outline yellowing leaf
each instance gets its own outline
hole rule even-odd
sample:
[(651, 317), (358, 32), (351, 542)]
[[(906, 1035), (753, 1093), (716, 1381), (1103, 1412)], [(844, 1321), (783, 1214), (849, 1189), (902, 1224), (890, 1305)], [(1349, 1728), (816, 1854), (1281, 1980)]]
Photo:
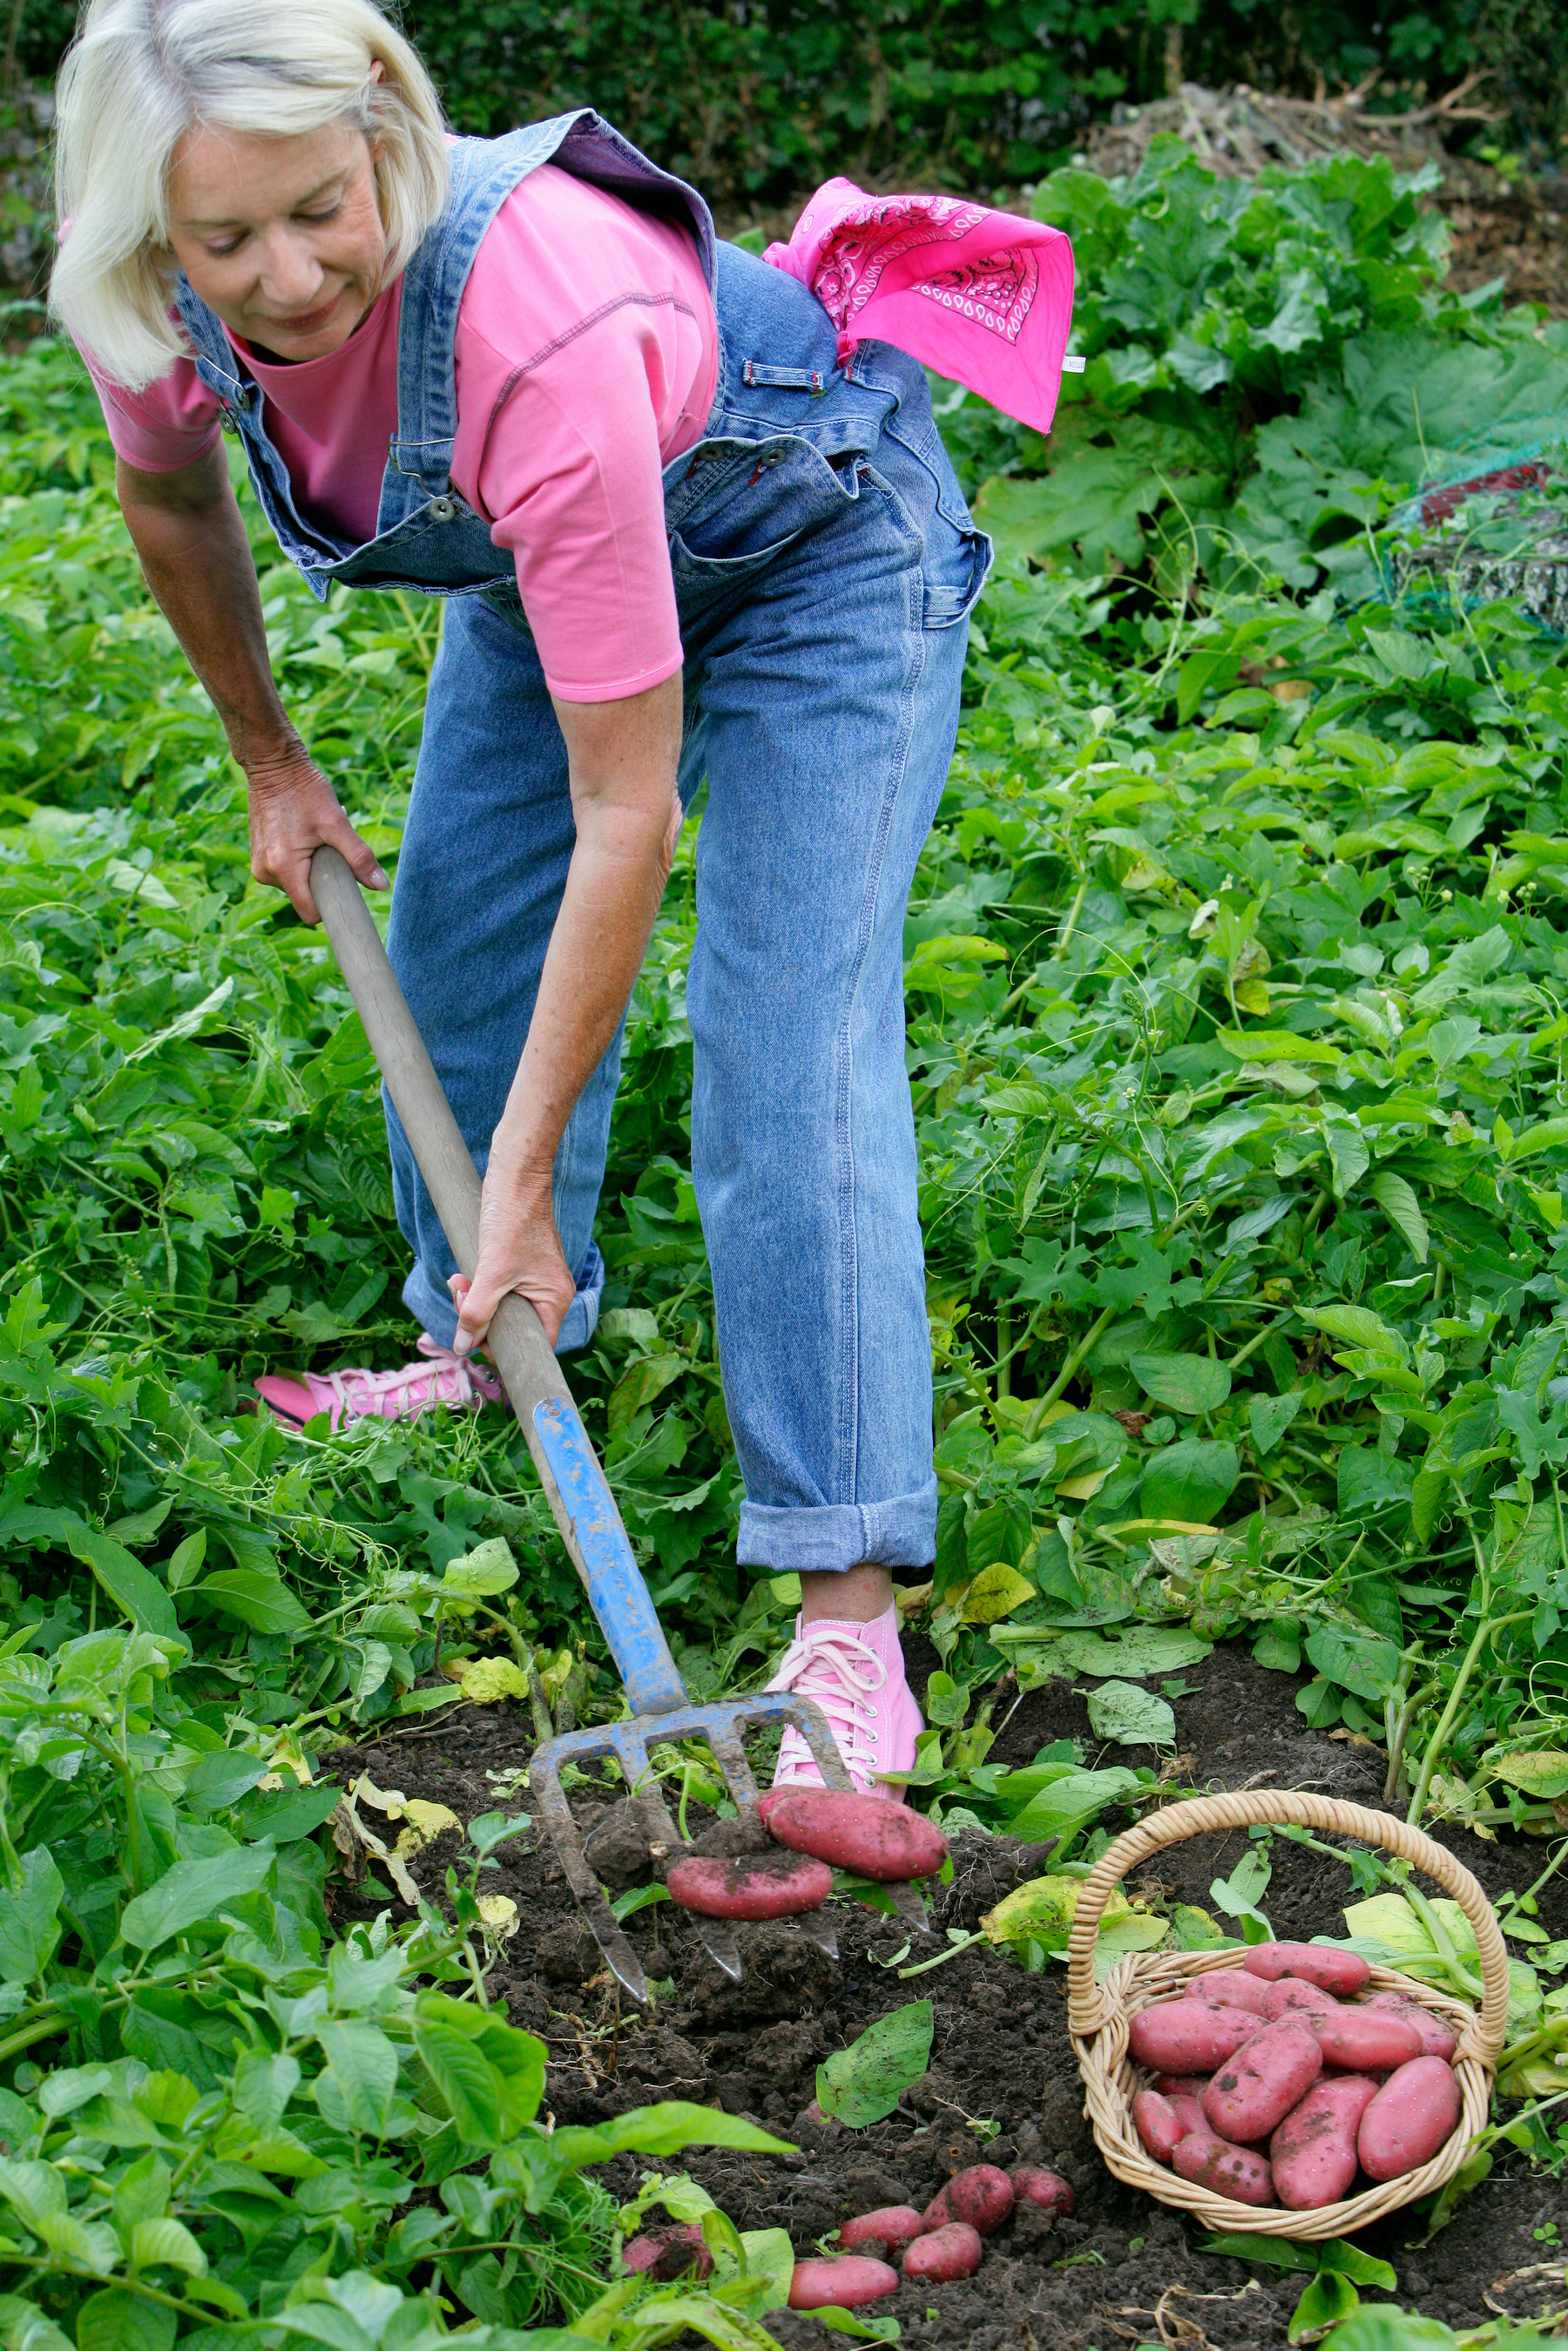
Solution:
[(475, 1660), (465, 1664), (459, 1684), (465, 1698), (476, 1704), (491, 1704), (508, 1697), (528, 1698), (528, 1684), (526, 1677), (513, 1660), (497, 1657)]
[(517, 1905), (511, 1897), (497, 1895), (477, 1896), (477, 1906), (482, 1919), (492, 1934), (499, 1938), (508, 1938), (517, 1931), (518, 1921)]
[(982, 1570), (969, 1585), (963, 1603), (963, 1619), (967, 1624), (979, 1625), (996, 1623), (1034, 1596), (1034, 1587), (1010, 1565), (998, 1561)]
[(1088, 1500), (1095, 1495), (1111, 1473), (1111, 1468), (1107, 1468), (1061, 1480), (1054, 1489), (1057, 1494), (1070, 1499)]
[(383, 1792), (377, 1787), (370, 1774), (366, 1772), (361, 1775), (351, 1792), (355, 1805), (367, 1804), (394, 1819), (402, 1817), (406, 1809), (406, 1802), (401, 1791)]
[(1512, 1752), (1494, 1750), (1484, 1759), (1481, 1775), (1500, 1780), (1538, 1800), (1549, 1802), (1568, 1793), (1568, 1752), (1553, 1750)]
[(396, 1851), (408, 1856), (416, 1854), (447, 1830), (461, 1830), (462, 1824), (456, 1815), (444, 1805), (418, 1799), (408, 1800), (405, 1810), (410, 1825), (398, 1836)]

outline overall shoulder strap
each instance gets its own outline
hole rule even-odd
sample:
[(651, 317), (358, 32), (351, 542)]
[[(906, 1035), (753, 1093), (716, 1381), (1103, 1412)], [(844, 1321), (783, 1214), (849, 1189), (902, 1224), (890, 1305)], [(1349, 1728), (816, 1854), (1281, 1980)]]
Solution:
[(175, 280), (175, 308), (192, 344), (198, 370), (205, 381), (224, 398), (242, 407), (247, 405), (255, 388), (249, 380), (237, 374), (235, 355), (218, 317), (194, 294), (183, 269)]
[(445, 491), (456, 427), (454, 351), (458, 310), (479, 245), (506, 198), (534, 170), (550, 162), (643, 207), (681, 220), (695, 235), (710, 291), (716, 282), (716, 237), (709, 209), (695, 191), (653, 163), (591, 109), (582, 109), (518, 129), (497, 140), (463, 139), (453, 142), (453, 189), (445, 210), (418, 247), (403, 274), (399, 348), (399, 436), (392, 445), (382, 508), (382, 528), (392, 519), (388, 496), (398, 475), (433, 496)]

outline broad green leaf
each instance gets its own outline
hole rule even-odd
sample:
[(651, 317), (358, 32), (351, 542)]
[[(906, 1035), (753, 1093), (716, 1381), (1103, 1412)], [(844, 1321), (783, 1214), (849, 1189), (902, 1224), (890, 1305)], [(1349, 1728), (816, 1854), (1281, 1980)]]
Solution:
[(260, 1634), (308, 1634), (312, 1623), (306, 1610), (276, 1573), (268, 1575), (254, 1568), (243, 1567), (214, 1572), (185, 1589), (188, 1596), (204, 1600)]
[(967, 1719), (971, 1693), (969, 1685), (957, 1683), (945, 1671), (938, 1669), (929, 1676), (923, 1700), (923, 1708), (928, 1721), (941, 1728), (960, 1729)]
[(131, 1621), (150, 1633), (178, 1639), (179, 1626), (174, 1609), (162, 1584), (120, 1543), (109, 1535), (83, 1527), (68, 1539), (71, 1551), (89, 1567), (98, 1583)]
[(1341, 1626), (1321, 1626), (1309, 1634), (1303, 1645), (1307, 1658), (1324, 1678), (1376, 1706), (1393, 1690), (1399, 1666), (1399, 1649), (1389, 1640)]
[(443, 1589), (464, 1600), (497, 1595), (511, 1588), (517, 1582), (518, 1571), (508, 1542), (501, 1536), (486, 1541), (464, 1557), (448, 1562), (444, 1573)]
[(1331, 2271), (1349, 2278), (1357, 2285), (1373, 2285), (1391, 2294), (1398, 2291), (1398, 2276), (1393, 2266), (1346, 2240), (1329, 2240), (1322, 2245), (1319, 2254), (1319, 2271)]
[(494, 2070), (471, 2040), (444, 2022), (433, 2019), (415, 2019), (414, 2045), (455, 2123), (460, 2139), (473, 2147), (495, 2148), (501, 2144), (500, 2084)]
[(1245, 1062), (1316, 1063), (1327, 1066), (1337, 1065), (1344, 1057), (1339, 1049), (1322, 1040), (1299, 1036), (1289, 1030), (1257, 1030), (1242, 1032), (1219, 1029), (1216, 1041), (1235, 1058)]
[(1239, 1461), (1235, 1447), (1226, 1442), (1183, 1439), (1154, 1455), (1144, 1473), (1140, 1489), (1140, 1504), (1145, 1517), (1178, 1520), (1196, 1525), (1211, 1524), (1239, 1481)]
[(167, 2266), (196, 2279), (205, 2275), (206, 2257), (191, 2231), (178, 2220), (166, 2216), (136, 2221), (131, 2231), (130, 2256), (133, 2270)]
[(1001, 1561), (984, 1568), (968, 1586), (962, 1604), (963, 1621), (968, 1625), (989, 1625), (1009, 1615), (1011, 1612), (1035, 1597), (1034, 1586), (1014, 1568)]
[(266, 1881), (277, 1859), (269, 1842), (258, 1845), (234, 1848), (202, 1860), (178, 1862), (147, 1890), (127, 1905), (120, 1921), (122, 1939), (138, 1949), (148, 1949), (204, 1921), (215, 1921), (221, 1907), (256, 1890)]
[(1169, 1744), (1175, 1740), (1175, 1717), (1170, 1703), (1131, 1682), (1107, 1681), (1088, 1696), (1087, 1708), (1091, 1729), (1096, 1738), (1124, 1745)]
[(1071, 1671), (1103, 1677), (1140, 1678), (1175, 1673), (1206, 1659), (1211, 1653), (1212, 1644), (1184, 1626), (1145, 1625), (1110, 1635), (1084, 1633), (1068, 1634), (1058, 1646), (1061, 1660)]
[(1416, 1193), (1406, 1180), (1396, 1173), (1385, 1170), (1375, 1177), (1368, 1188), (1393, 1224), (1407, 1242), (1418, 1264), (1426, 1264), (1429, 1249), (1429, 1232)]
[(14, 1891), (0, 1891), (0, 1980), (30, 1983), (40, 1979), (61, 1938), (57, 1912), (65, 1889), (63, 1880), (49, 1851), (42, 1845), (33, 1847), (20, 1858), (21, 1885)]
[(1142, 1785), (1134, 1772), (1121, 1766), (1092, 1771), (1071, 1771), (1034, 1795), (1009, 1824), (1009, 1834), (1025, 1843), (1040, 1843), (1070, 1835), (1111, 1804), (1138, 1790)]
[(1231, 1376), (1225, 1365), (1205, 1355), (1156, 1353), (1133, 1353), (1128, 1366), (1145, 1393), (1156, 1403), (1183, 1415), (1191, 1416), (1216, 1411), (1230, 1394)]
[(923, 2077), (928, 2067), (933, 2029), (933, 2008), (930, 2001), (920, 1999), (879, 2018), (846, 2049), (834, 2052), (817, 2071), (817, 2098), (822, 2111), (854, 2129), (882, 2120), (894, 2110), (903, 2094)]
[(1266, 1458), (1277, 1446), (1295, 1418), (1305, 1399), (1301, 1391), (1293, 1391), (1275, 1397), (1254, 1393), (1249, 1401), (1249, 1426), (1254, 1445), (1260, 1458)]
[(1321, 1309), (1300, 1309), (1301, 1319), (1323, 1331), (1328, 1335), (1346, 1344), (1402, 1358), (1408, 1353), (1404, 1340), (1370, 1310), (1351, 1306), (1328, 1306)]
[(1321, 2271), (1304, 2287), (1288, 2328), (1288, 2341), (1291, 2346), (1301, 2343), (1306, 2335), (1315, 2336), (1325, 2329), (1336, 2326), (1360, 2309), (1360, 2297), (1349, 2278), (1331, 2271)]
[(108, 2288), (90, 2296), (77, 2314), (76, 2333), (78, 2351), (172, 2351), (177, 2326), (177, 2314), (172, 2309), (120, 2288)]
[(786, 2307), (788, 2303), (795, 2260), (794, 2252), (788, 2231), (781, 2228), (741, 2231), (740, 2239), (747, 2276), (765, 2280), (767, 2292), (756, 2306), (759, 2311)]
[(327, 2072), (316, 2083), (317, 2104), (327, 2121), (376, 2137), (383, 2133), (392, 2110), (398, 2077), (398, 2053), (385, 2033), (376, 2025), (361, 2020), (344, 2020), (320, 2024), (317, 2036), (327, 2060)]
[(665, 2158), (692, 2146), (711, 2146), (767, 2154), (794, 2153), (793, 2147), (739, 2117), (683, 2101), (666, 2101), (654, 2107), (634, 2108), (607, 2123), (591, 2127), (570, 2126), (555, 2130), (549, 2142), (549, 2154), (561, 2171), (612, 2159), (622, 2152)]
[(268, 1771), (270, 1767), (264, 1757), (229, 1750), (218, 1750), (203, 1756), (191, 1771), (186, 1781), (185, 1798), (192, 1809), (202, 1813), (230, 1809), (243, 1799)]
[(91, 2304), (84, 2304), (78, 2318), (78, 2347), (37, 2305), (16, 2295), (0, 2293), (0, 2340), (8, 2351), (167, 2351), (171, 2336), (160, 2335), (145, 2344), (136, 2341), (98, 2343), (79, 2333), (80, 2319)]

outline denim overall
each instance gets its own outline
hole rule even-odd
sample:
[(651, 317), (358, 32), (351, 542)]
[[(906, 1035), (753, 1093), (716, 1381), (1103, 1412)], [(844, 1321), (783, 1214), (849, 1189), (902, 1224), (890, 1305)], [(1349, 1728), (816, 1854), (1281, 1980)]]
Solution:
[[(695, 1061), (691, 1166), (714, 1281), (725, 1397), (746, 1484), (738, 1560), (778, 1572), (928, 1563), (935, 1549), (930, 1360), (901, 978), (905, 899), (954, 749), (969, 613), (989, 561), (935, 429), (923, 369), (888, 345), (868, 341), (840, 369), (833, 327), (813, 294), (789, 276), (716, 239), (706, 205), (586, 110), (488, 141), (455, 141), (451, 202), (405, 267), (402, 294), (398, 413), (372, 540), (350, 545), (302, 515), (267, 430), (263, 399), (215, 319), (181, 280), (178, 303), (203, 376), (243, 441), (256, 492), (281, 546), (319, 597), (332, 582), (449, 595), (394, 889), (388, 947), (461, 1126), (481, 1169), (521, 1052), (575, 837), (565, 750), (509, 560), (448, 479), (455, 427), (453, 338), (477, 245), (512, 187), (547, 161), (692, 228), (716, 304), (720, 376), (704, 438), (664, 469), (665, 517), (685, 656), (682, 803), (707, 783), (696, 863), (699, 928), (685, 989)], [(581, 1347), (593, 1333), (605, 1270), (592, 1238), (624, 1023), (570, 1120), (554, 1168), (554, 1217), (579, 1290), (557, 1344)], [(455, 1264), (391, 1105), (387, 1113), (399, 1222), (416, 1257), (403, 1298), (426, 1331), (449, 1344), (456, 1324), (445, 1281)]]

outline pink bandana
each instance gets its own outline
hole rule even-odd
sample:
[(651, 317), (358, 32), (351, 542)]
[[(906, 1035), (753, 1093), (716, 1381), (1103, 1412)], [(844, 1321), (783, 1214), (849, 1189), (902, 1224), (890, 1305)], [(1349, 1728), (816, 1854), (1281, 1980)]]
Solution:
[(838, 359), (845, 363), (862, 339), (883, 340), (1044, 434), (1054, 415), (1072, 310), (1073, 265), (1071, 243), (1061, 231), (958, 198), (930, 194), (870, 195), (841, 176), (821, 186), (801, 214), (789, 243), (769, 246), (763, 259), (796, 277), (816, 293), (839, 331)]

